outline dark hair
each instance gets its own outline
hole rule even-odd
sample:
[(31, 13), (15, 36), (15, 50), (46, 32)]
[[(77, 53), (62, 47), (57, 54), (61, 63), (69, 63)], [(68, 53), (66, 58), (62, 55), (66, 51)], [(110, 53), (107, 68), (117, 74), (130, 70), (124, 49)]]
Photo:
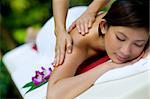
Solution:
[[(104, 19), (107, 21), (108, 26), (124, 26), (136, 28), (144, 28), (149, 34), (149, 0), (118, 0), (114, 1), (114, 2), (111, 7), (107, 13), (103, 18)], [(101, 33), (100, 26), (99, 28), (99, 35), (101, 36), (105, 36)], [(145, 47), (146, 49), (149, 45), (149, 41), (148, 41)]]
[(105, 18), (109, 26), (122, 26), (133, 27), (137, 28), (137, 27), (141, 28), (145, 28), (148, 32), (149, 30), (149, 0), (116, 0), (112, 5), (108, 12), (107, 13), (104, 17), (104, 20)]

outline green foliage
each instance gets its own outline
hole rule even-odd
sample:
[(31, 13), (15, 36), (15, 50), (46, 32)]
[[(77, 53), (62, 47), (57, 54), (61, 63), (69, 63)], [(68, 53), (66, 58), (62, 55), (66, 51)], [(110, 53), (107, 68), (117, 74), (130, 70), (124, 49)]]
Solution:
[[(7, 9), (7, 10), (3, 13), (2, 14), (4, 24), (7, 28), (12, 29), (17, 29), (22, 27), (26, 27), (30, 25), (36, 24), (40, 22), (43, 23), (42, 21), (46, 20), (49, 16), (49, 8), (50, 4), (45, 2), (46, 3), (41, 3), (40, 1), (36, 0), (9, 0), (9, 2), (5, 2), (4, 4), (4, 8), (6, 5)], [(10, 11), (7, 11), (8, 10)]]
[(32, 81), (24, 85), (23, 88), (28, 88), (29, 86), (29, 90), (24, 94), (28, 94), (27, 93), (36, 89), (40, 87), (48, 82), (48, 80), (45, 80), (45, 81), (41, 83), (37, 86), (32, 82)]
[[(1, 0), (0, 3), (1, 8), (0, 19), (0, 24), (1, 26), (0, 33), (2, 33), (2, 37), (0, 40), (0, 48), (2, 52), (2, 55), (6, 53), (5, 52), (13, 48), (17, 45), (23, 44), (25, 39), (26, 33), (26, 29), (31, 26), (33, 27), (40, 28), (52, 15), (52, 0)], [(11, 78), (10, 77), (6, 69), (2, 63), (2, 61), (0, 61), (0, 95), (3, 97), (7, 96), (9, 94), (7, 93), (10, 86), (12, 86)], [(79, 5), (88, 5), (94, 0), (70, 0), (70, 7), (76, 6)], [(9, 92), (13, 94), (14, 94), (14, 89)], [(105, 9), (106, 10), (108, 10), (109, 7)]]
[(7, 71), (2, 62), (2, 59), (0, 62), (0, 98), (4, 98), (7, 94), (9, 87), (8, 85), (10, 85), (10, 76), (9, 76)]
[(3, 75), (6, 74), (5, 71), (1, 71), (3, 70), (2, 64), (2, 60), (0, 63), (0, 80), (1, 78), (0, 83), (0, 98), (2, 98), (7, 92), (8, 91), (3, 89), (8, 89), (6, 85), (7, 84), (8, 86), (8, 80), (5, 78), (8, 78)]
[[(45, 23), (48, 18), (52, 16), (51, 5), (51, 0), (1, 0), (0, 3), (1, 7), (0, 20), (1, 29), (0, 30), (1, 37), (0, 42), (0, 47), (2, 54), (2, 55), (6, 53), (5, 52), (13, 48), (12, 46), (12, 42), (14, 43), (13, 45), (16, 45), (24, 43), (24, 40), (26, 35), (26, 31), (27, 27), (31, 26), (34, 27), (39, 28)], [(16, 88), (14, 88), (14, 85), (8, 72), (1, 60), (0, 63), (0, 99), (13, 98), (17, 98)]]
[(13, 36), (16, 41), (21, 44), (22, 43), (24, 43), (26, 35), (26, 30), (24, 29), (19, 29), (15, 31), (14, 30)]
[[(16, 0), (2, 0), (1, 3), (2, 7), (1, 7), (2, 9), (0, 17), (1, 18), (1, 22), (0, 22), (2, 26), (9, 34), (12, 38), (10, 38), (15, 40), (17, 44), (21, 44), (25, 42), (24, 41), (26, 30), (27, 27), (32, 26), (38, 25), (40, 28), (48, 18), (52, 16), (51, 11), (51, 4), (49, 0)], [(5, 48), (1, 48), (2, 50)]]
[(70, 2), (70, 7), (76, 6), (80, 6), (85, 5), (83, 6), (87, 6), (94, 0), (70, 0), (69, 4)]

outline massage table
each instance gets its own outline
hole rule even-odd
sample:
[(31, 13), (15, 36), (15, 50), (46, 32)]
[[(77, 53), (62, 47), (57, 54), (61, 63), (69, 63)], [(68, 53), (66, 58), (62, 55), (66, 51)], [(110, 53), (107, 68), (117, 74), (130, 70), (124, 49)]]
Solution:
[[(56, 39), (54, 33), (54, 20), (52, 16), (41, 29), (38, 34), (35, 42), (26, 43), (10, 51), (3, 56), (3, 61), (11, 76), (17, 88), (24, 99), (46, 99), (46, 97), (47, 83), (40, 87), (26, 94), (24, 93), (30, 88), (22, 88), (25, 84), (31, 81), (31, 77), (35, 76), (35, 72), (36, 70), (40, 70), (42, 66), (46, 68), (50, 67), (53, 68), (51, 64), (53, 61), (55, 54), (55, 43)], [(115, 69), (107, 72), (105, 74), (98, 78), (94, 85), (80, 95), (75, 98), (78, 99), (150, 99), (150, 89), (149, 91), (150, 85), (150, 78), (149, 80), (150, 72), (150, 56), (149, 54), (146, 58), (142, 59), (136, 63), (131, 65), (120, 68)], [(66, 23), (67, 27), (68, 28), (73, 21), (77, 18), (85, 11), (87, 7), (83, 6), (77, 6), (79, 7), (74, 7), (69, 10)], [(37, 48), (36, 50), (35, 45), (35, 43)]]

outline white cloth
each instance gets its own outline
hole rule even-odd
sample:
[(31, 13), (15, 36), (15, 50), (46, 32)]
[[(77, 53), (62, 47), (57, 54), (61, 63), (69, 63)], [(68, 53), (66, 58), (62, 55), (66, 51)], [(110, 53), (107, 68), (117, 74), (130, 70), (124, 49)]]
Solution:
[(106, 82), (120, 79), (129, 77), (130, 76), (138, 74), (143, 72), (146, 71), (150, 70), (150, 53), (146, 58), (142, 59), (135, 63), (131, 65), (126, 66), (121, 68), (114, 69), (107, 72), (100, 77), (99, 77), (95, 83), (95, 84), (102, 83)]

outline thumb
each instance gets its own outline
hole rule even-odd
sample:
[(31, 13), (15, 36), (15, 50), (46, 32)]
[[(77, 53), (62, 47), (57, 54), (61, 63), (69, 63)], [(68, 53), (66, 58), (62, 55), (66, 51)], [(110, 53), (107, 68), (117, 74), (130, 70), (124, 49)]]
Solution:
[(75, 28), (76, 26), (76, 22), (74, 21), (69, 28), (67, 32), (69, 32)]

